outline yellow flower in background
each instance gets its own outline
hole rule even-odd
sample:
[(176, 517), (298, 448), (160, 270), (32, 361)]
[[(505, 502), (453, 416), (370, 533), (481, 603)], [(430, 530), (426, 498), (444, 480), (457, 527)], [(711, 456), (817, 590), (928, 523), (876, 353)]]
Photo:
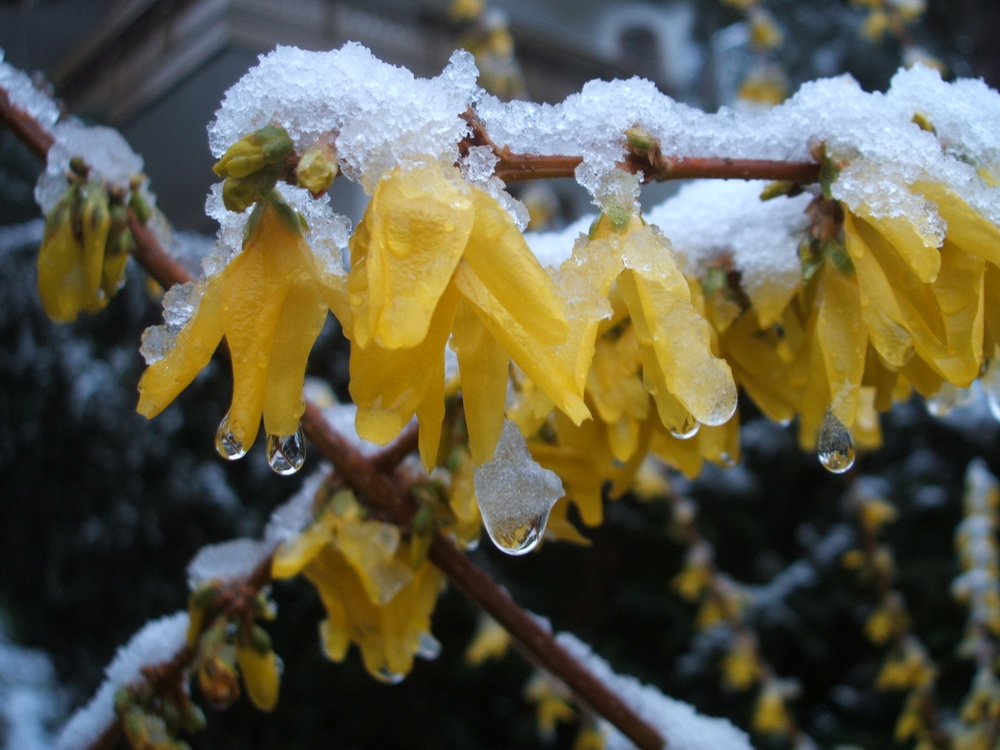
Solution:
[(38, 290), (46, 314), (55, 322), (73, 322), (81, 312), (94, 313), (104, 308), (122, 284), (127, 262), (134, 243), (128, 224), (126, 209), (119, 194), (112, 196), (102, 183), (91, 181), (81, 181), (78, 175), (46, 218), (45, 231), (37, 260)]
[(239, 458), (255, 440), (262, 418), (269, 437), (281, 440), (297, 434), (304, 407), (302, 392), (307, 357), (331, 307), (343, 314), (343, 289), (337, 286), (338, 279), (319, 272), (296, 213), (274, 192), (258, 203), (250, 218), (242, 250), (220, 273), (197, 284), (201, 295), (195, 312), (177, 335), (173, 348), (147, 368), (139, 384), (139, 412), (148, 418), (156, 416), (188, 385), (209, 360), (224, 334), (230, 349), (234, 380), (232, 406), (220, 429), (219, 448), (226, 458)]
[(328, 616), (320, 626), (325, 654), (334, 661), (343, 661), (350, 643), (358, 644), (365, 667), (372, 676), (384, 682), (396, 683), (411, 671), (414, 657), (424, 651), (430, 635), (430, 617), (444, 581), (443, 574), (426, 559), (414, 570), (410, 565), (410, 549), (395, 525), (364, 519), (361, 507), (349, 491), (338, 493), (309, 529), (294, 540), (279, 547), (274, 556), (272, 573), (275, 578), (290, 578), (302, 572), (318, 590)]
[(577, 422), (590, 416), (571, 372), (556, 357), (557, 348), (566, 342), (569, 327), (564, 305), (553, 282), (530, 251), (512, 218), (490, 194), (467, 184), (453, 166), (430, 164), (393, 172), (379, 184), (351, 241), (351, 269), (348, 286), (352, 316), (345, 330), (351, 340), (351, 394), (358, 407), (357, 425), (360, 436), (382, 445), (395, 437), (415, 413), (420, 421), (420, 453), (427, 467), (435, 465), (444, 411), (444, 348), (450, 339), (457, 354), (472, 457), (476, 465), (491, 459), (503, 425), (509, 368), (512, 361), (536, 383), (550, 401)]

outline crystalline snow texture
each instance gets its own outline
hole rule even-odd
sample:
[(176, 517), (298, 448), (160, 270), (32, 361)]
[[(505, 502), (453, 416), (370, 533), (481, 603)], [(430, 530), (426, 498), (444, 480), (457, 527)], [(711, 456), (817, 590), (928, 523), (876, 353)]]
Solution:
[(159, 664), (170, 660), (184, 647), (189, 620), (187, 612), (181, 611), (148, 623), (132, 637), (128, 644), (120, 648), (112, 662), (105, 670), (106, 679), (94, 697), (87, 705), (76, 712), (64, 728), (57, 739), (56, 750), (80, 750), (91, 746), (115, 719), (114, 698), (116, 690), (140, 680), (142, 666)]
[(90, 177), (97, 179), (102, 179), (110, 184), (127, 190), (131, 175), (142, 173), (144, 160), (133, 152), (127, 142), (118, 131), (104, 127), (87, 127), (75, 121), (68, 121), (53, 127), (55, 141), (48, 154), (46, 170), (40, 177), (35, 192), (35, 198), (44, 213), (48, 213), (58, 201), (67, 187), (66, 173), (71, 159), (76, 156), (83, 157), (91, 169)]
[(271, 546), (262, 541), (246, 538), (240, 538), (217, 544), (202, 547), (187, 566), (189, 589), (194, 590), (200, 584), (214, 580), (224, 582), (248, 578), (272, 550)]
[[(670, 750), (752, 750), (748, 736), (724, 719), (707, 717), (698, 713), (688, 704), (665, 696), (654, 687), (643, 684), (631, 677), (616, 674), (605, 661), (593, 653), (589, 647), (571, 634), (563, 632), (556, 636), (557, 642), (579, 661), (602, 683), (658, 731), (669, 743)], [(633, 744), (608, 723), (602, 722), (607, 750), (624, 750), (634, 748)]]
[(469, 53), (456, 51), (444, 72), (435, 79), (417, 79), (408, 70), (383, 63), (362, 46), (350, 42), (340, 49), (328, 52), (310, 52), (284, 46), (267, 55), (228, 92), (209, 132), (210, 146), (217, 157), (241, 137), (271, 123), (283, 126), (289, 133), (299, 152), (334, 133), (337, 159), (345, 173), (371, 193), (381, 176), (415, 158), (455, 161), (458, 142), (467, 130), (467, 125), (460, 117), (477, 94), (477, 71)]

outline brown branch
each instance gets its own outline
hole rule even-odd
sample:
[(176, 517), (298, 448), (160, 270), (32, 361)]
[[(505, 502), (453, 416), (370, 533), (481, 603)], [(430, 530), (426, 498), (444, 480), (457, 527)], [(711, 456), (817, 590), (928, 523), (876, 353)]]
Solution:
[[(645, 148), (630, 147), (626, 141), (628, 154), (620, 165), (625, 170), (643, 174), (642, 184), (681, 179), (753, 179), (802, 183), (813, 183), (819, 180), (820, 165), (813, 161), (803, 162), (722, 157), (665, 157), (655, 139), (651, 139)], [(511, 153), (508, 146), (500, 146), (493, 141), (479, 117), (470, 108), (461, 117), (469, 124), (470, 134), (459, 143), (460, 153), (465, 157), (472, 146), (488, 146), (499, 160), (493, 173), (507, 184), (529, 180), (573, 177), (576, 169), (582, 162), (582, 156)]]
[[(459, 588), (505, 626), (529, 654), (575, 692), (581, 701), (600, 712), (641, 748), (662, 748), (667, 744), (659, 734), (590, 673), (555, 641), (552, 635), (516, 605), (506, 592), (485, 572), (477, 568), (446, 539), (437, 534), (432, 543), (429, 557)], [(327, 422), (318, 407), (307, 403), (302, 422), (305, 434), (358, 494), (375, 506), (386, 511), (402, 526), (409, 521), (413, 504), (380, 469), (373, 460), (367, 459)], [(154, 236), (130, 210), (129, 221), (136, 244), (135, 258), (164, 288), (191, 280), (191, 276), (171, 257)], [(42, 158), (52, 143), (51, 135), (47, 141), (39, 136), (45, 132), (30, 117), (10, 106), (5, 92), (0, 88), (8, 105), (4, 115), (19, 123), (14, 134), (28, 139), (28, 145)], [(174, 660), (187, 664), (190, 657), (181, 652)]]
[(633, 172), (643, 171), (643, 182), (683, 179), (732, 179), (785, 181), (797, 183), (812, 183), (819, 179), (820, 165), (814, 162), (796, 162), (756, 159), (739, 159), (724, 157), (687, 158), (683, 157), (665, 157), (657, 164), (651, 164), (630, 156), (624, 163), (625, 168)]
[(49, 149), (54, 141), (53, 136), (36, 120), (22, 110), (14, 106), (7, 91), (0, 86), (0, 122), (6, 125), (23, 144), (38, 158), (45, 161)]

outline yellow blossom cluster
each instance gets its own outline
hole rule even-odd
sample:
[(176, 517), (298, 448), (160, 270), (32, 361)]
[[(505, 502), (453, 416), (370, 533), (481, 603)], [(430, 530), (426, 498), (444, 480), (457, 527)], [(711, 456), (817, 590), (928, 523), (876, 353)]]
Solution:
[(425, 558), (414, 562), (409, 542), (404, 540), (397, 526), (367, 518), (351, 491), (337, 492), (319, 513), (313, 524), (293, 540), (279, 547), (275, 554), (272, 569), (273, 577), (280, 579), (293, 577), (301, 573), (316, 587), (327, 613), (327, 618), (319, 627), (325, 654), (334, 661), (343, 661), (351, 642), (359, 646), (365, 668), (375, 678), (388, 683), (398, 682), (411, 670), (415, 656), (425, 653), (435, 643), (430, 635), (430, 617), (443, 583), (443, 574)]

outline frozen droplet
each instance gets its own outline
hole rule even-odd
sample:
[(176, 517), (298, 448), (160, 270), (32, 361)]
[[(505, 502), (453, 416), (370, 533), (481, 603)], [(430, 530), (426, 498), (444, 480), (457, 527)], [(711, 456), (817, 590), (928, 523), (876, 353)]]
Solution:
[(981, 378), (982, 387), (985, 393), (990, 412), (995, 420), (1000, 421), (1000, 356), (995, 355), (989, 362), (987, 367)]
[(687, 440), (696, 436), (700, 430), (701, 424), (692, 415), (688, 414), (683, 424), (672, 426), (669, 431), (674, 437), (683, 440)]
[(422, 659), (430, 661), (437, 659), (440, 655), (442, 651), (442, 646), (439, 640), (429, 633), (425, 632), (420, 635), (416, 656)]
[(266, 451), (268, 462), (274, 472), (283, 475), (289, 475), (298, 471), (304, 464), (306, 452), (304, 435), (300, 426), (294, 434), (283, 436), (267, 434)]
[(543, 536), (549, 513), (547, 511), (540, 515), (528, 518), (505, 518), (490, 520), (484, 512), (483, 516), (484, 524), (491, 539), (499, 550), (514, 556), (526, 554), (534, 549)]
[(945, 381), (941, 386), (937, 393), (926, 399), (925, 404), (928, 413), (935, 417), (943, 417), (947, 415), (953, 410), (970, 400), (970, 393), (968, 389), (961, 388)]
[(487, 533), (500, 550), (511, 555), (525, 554), (535, 547), (543, 534), (551, 508), (563, 494), (563, 484), (556, 474), (542, 467), (531, 458), (525, 439), (515, 423), (507, 420), (492, 460), (476, 467), (474, 477), (477, 500)]
[(216, 434), (215, 443), (216, 450), (221, 457), (227, 460), (233, 461), (241, 458), (247, 453), (247, 448), (236, 438), (231, 429), (229, 416), (228, 412), (220, 423)]
[(393, 685), (401, 683), (406, 678), (404, 673), (390, 671), (386, 665), (382, 665), (378, 670), (372, 673), (372, 676), (376, 678), (377, 680), (386, 684)]
[(820, 429), (817, 444), (818, 457), (823, 466), (829, 471), (836, 473), (844, 473), (852, 467), (855, 459), (855, 453), (853, 437), (847, 427), (831, 412), (827, 412)]

